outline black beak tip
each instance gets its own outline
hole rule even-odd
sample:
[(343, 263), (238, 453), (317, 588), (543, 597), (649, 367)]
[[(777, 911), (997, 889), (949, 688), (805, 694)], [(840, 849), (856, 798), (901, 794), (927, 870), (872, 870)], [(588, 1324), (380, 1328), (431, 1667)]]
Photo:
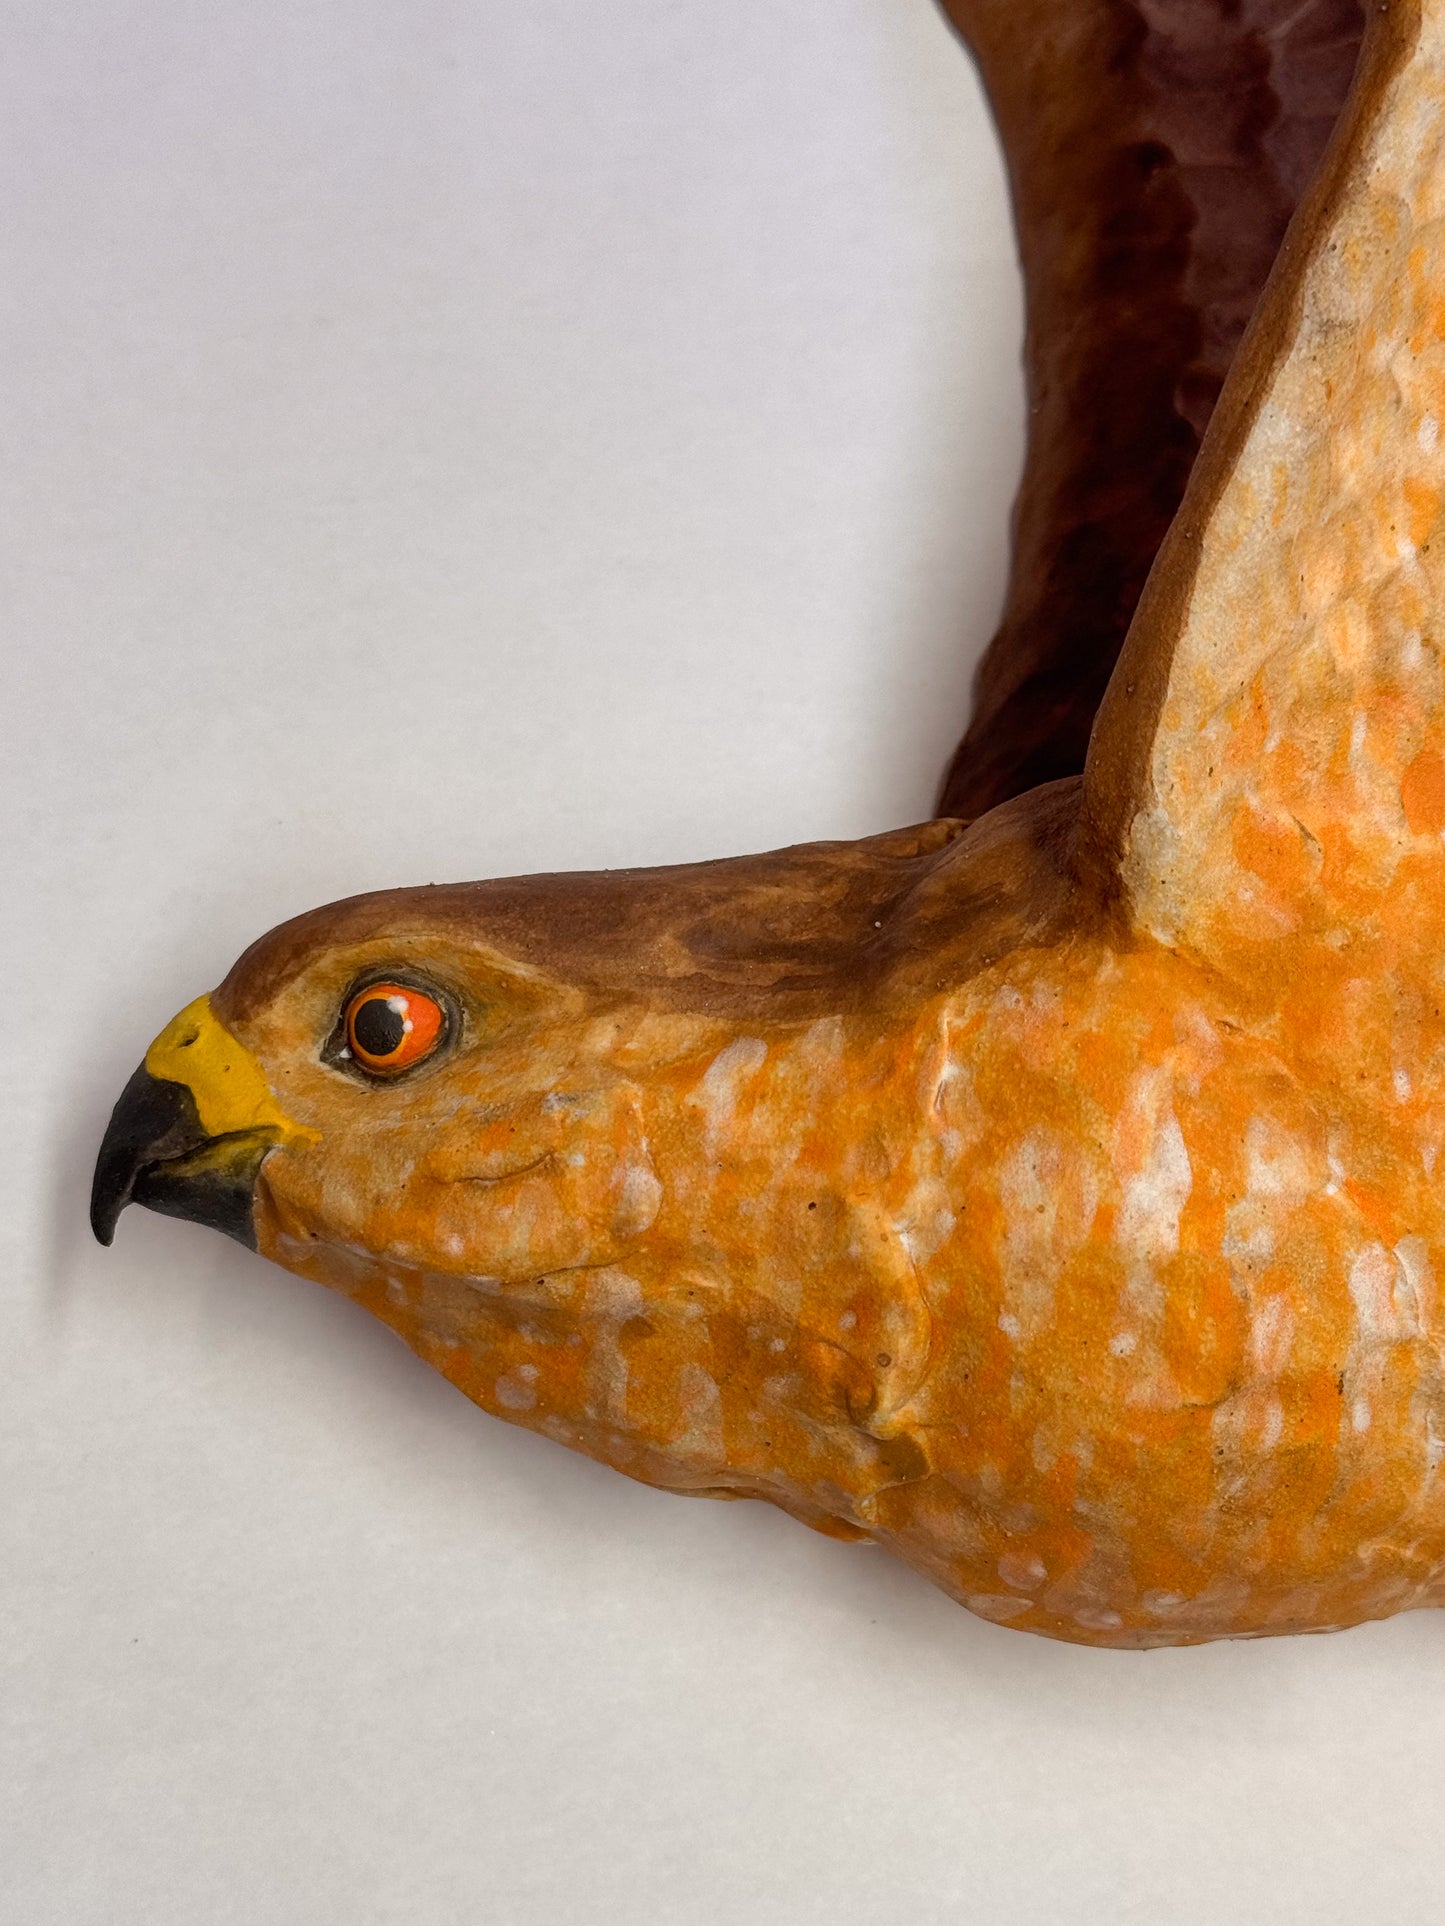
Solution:
[(136, 1176), (155, 1136), (164, 1132), (168, 1124), (159, 1109), (159, 1087), (142, 1065), (130, 1078), (114, 1108), (98, 1154), (92, 1182), (89, 1213), (92, 1232), (104, 1248), (112, 1244), (119, 1215), (130, 1200)]
[(90, 1224), (97, 1241), (106, 1248), (112, 1244), (118, 1217), (133, 1200), (161, 1213), (206, 1225), (256, 1249), (253, 1188), (260, 1164), (274, 1143), (274, 1133), (253, 1131), (210, 1139), (200, 1124), (195, 1099), (184, 1084), (152, 1077), (143, 1064), (129, 1080), (112, 1114), (97, 1158), (90, 1200)]
[(97, 1241), (106, 1248), (112, 1244), (119, 1216), (134, 1195), (137, 1181), (149, 1165), (178, 1155), (204, 1141), (192, 1095), (182, 1084), (153, 1078), (143, 1063), (129, 1079), (112, 1113), (95, 1165), (90, 1202), (90, 1224)]

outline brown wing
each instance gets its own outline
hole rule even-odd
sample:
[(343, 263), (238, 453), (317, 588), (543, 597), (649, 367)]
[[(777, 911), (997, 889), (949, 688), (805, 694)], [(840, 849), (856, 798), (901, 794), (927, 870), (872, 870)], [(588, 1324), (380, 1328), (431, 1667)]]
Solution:
[(1402, 1089), (1441, 1088), (1445, 1062), (1437, 1043), (1445, 972), (1445, 415), (1445, 0), (1379, 0), (1354, 102), (1249, 334), (1184, 505), (1154, 570), (1096, 727), (1086, 775), (1081, 861), (1114, 884), (1136, 929), (1204, 960), (1218, 976), (1246, 979), (1282, 1036), (1309, 1017), (1355, 1067), (1373, 1047), (1393, 1053)]
[(1027, 466), (1015, 513), (1014, 572), (1001, 625), (978, 669), (973, 720), (944, 782), (939, 812), (973, 818), (1013, 794), (1083, 770), (1091, 727), (1153, 560), (1179, 506), (1205, 427), (1298, 201), (1316, 170), (1349, 89), (1363, 28), (1361, 0), (942, 0), (946, 13), (977, 55), (1008, 158), (1028, 305), (1026, 360), (1031, 422)]

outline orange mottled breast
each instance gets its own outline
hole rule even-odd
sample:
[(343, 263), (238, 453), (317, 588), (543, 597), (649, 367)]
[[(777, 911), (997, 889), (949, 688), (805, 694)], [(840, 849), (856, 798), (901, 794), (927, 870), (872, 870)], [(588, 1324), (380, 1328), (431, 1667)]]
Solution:
[(1272, 1041), (1246, 1032), (1209, 980), (1153, 946), (1118, 957), (1083, 947), (975, 986), (969, 1074), (953, 1081), (947, 1119), (971, 1145), (966, 1209), (932, 1271), (929, 1294), (939, 1341), (926, 1381), (899, 1417), (927, 1447), (934, 1475), (925, 1487), (887, 1493), (878, 1516), (945, 1585), (988, 1616), (1069, 1637), (1089, 1632), (1122, 1643), (1345, 1623), (1426, 1601), (1445, 1550), (1445, 1509), (1434, 1476), (1445, 1447), (1445, 1386), (1432, 1263), (1442, 1233), (1431, 1181), (1434, 1141), (1407, 1116), (1382, 1121), (1370, 1090), (1304, 1080)]
[[(278, 1152), (265, 1171), (262, 1249), (363, 1301), (480, 1404), (641, 1478), (676, 1489), (765, 1497), (820, 1528), (878, 1537), (983, 1615), (1063, 1637), (1143, 1644), (1352, 1621), (1426, 1601), (1445, 1553), (1445, 1503), (1433, 1476), (1445, 1446), (1445, 1393), (1432, 1261), (1440, 1239), (1430, 1130), (1409, 1104), (1382, 1118), (1375, 1085), (1308, 1074), (1219, 982), (1149, 942), (1123, 952), (1083, 937), (1052, 950), (1026, 950), (886, 1024), (873, 1012), (728, 1032), (695, 1016), (610, 1018), (586, 1079), (562, 1074), (577, 1040), (527, 1074), (555, 1084), (506, 1174), (507, 1112), (495, 1100), (448, 1091), (449, 1116), (392, 1148), (389, 1197), (366, 1207), (376, 1159), (358, 1155), (353, 1239), (334, 1237), (346, 1214), (334, 1157), (323, 1190), (307, 1189), (304, 1153)], [(413, 1258), (396, 1214), (413, 1190), (431, 1210)]]

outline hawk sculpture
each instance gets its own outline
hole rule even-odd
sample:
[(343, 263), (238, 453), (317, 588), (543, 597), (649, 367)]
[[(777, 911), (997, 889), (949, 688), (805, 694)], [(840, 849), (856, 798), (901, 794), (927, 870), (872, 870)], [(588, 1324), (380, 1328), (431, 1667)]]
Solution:
[(266, 935), (158, 1037), (117, 1105), (96, 1168), (92, 1222), (104, 1242), (128, 1200), (212, 1224), (371, 1310), (480, 1405), (659, 1487), (771, 1501), (821, 1531), (880, 1542), (987, 1619), (1070, 1640), (1129, 1647), (1337, 1627), (1445, 1600), (1445, 63), (1444, 0), (948, 0), (983, 69), (1009, 158), (1029, 303), (1030, 456), (1017, 512), (1014, 582), (937, 820), (889, 835), (676, 869), (390, 890), (314, 911)]

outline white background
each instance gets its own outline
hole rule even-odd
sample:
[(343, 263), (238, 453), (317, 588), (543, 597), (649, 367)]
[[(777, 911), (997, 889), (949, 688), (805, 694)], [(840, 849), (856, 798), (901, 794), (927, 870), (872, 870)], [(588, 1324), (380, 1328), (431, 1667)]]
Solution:
[(925, 815), (999, 599), (1021, 431), (1018, 294), (1000, 168), (972, 71), (924, 0), (606, 0), (6, 0), (0, 69), (4, 960), (0, 1047), (4, 1267), (0, 1338), (0, 1918), (17, 1926), (218, 1926), (931, 1921), (1399, 1926), (1445, 1904), (1445, 1635), (1425, 1616), (1338, 1637), (1139, 1656), (1086, 1653), (978, 1623), (878, 1552), (828, 1543), (762, 1507), (689, 1504), (642, 1489), (479, 1413), (359, 1312), (203, 1231), (132, 1211), (109, 1254), (86, 1241), (85, 1188), (108, 1108), (152, 1034), (261, 930), (310, 904), (371, 886), (537, 869), (677, 860), (878, 829)]

